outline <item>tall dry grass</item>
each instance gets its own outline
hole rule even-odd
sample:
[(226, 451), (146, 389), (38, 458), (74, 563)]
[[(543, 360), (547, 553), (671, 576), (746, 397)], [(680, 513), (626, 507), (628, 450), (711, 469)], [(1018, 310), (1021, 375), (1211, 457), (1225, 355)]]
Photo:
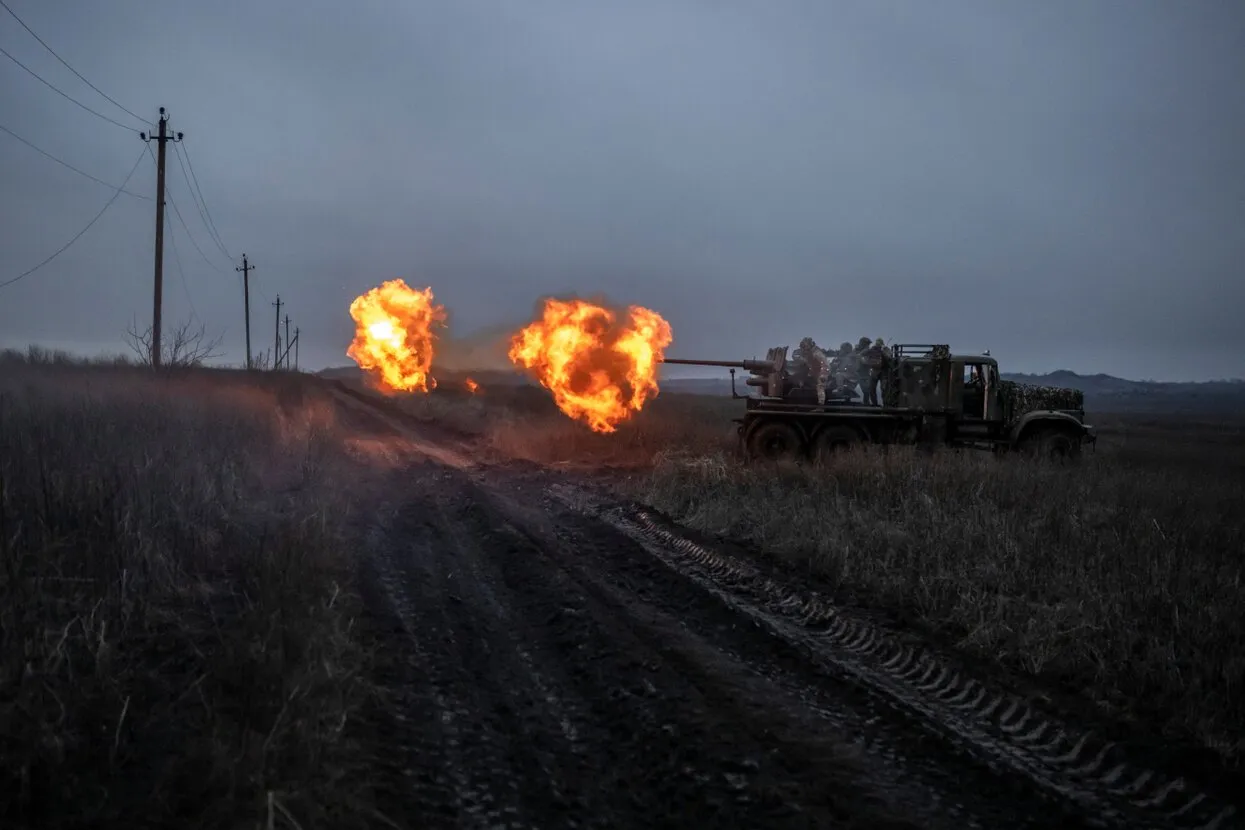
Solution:
[(1160, 730), (1169, 738), (1195, 743), (1236, 764), (1245, 750), (1245, 596), (1242, 592), (1245, 563), (1245, 434), (1240, 425), (1106, 419), (1101, 451), (1072, 468), (964, 451), (925, 455), (903, 448), (849, 455), (830, 468), (744, 466), (722, 456), (672, 451), (645, 473), (622, 483), (627, 494), (696, 529), (741, 540), (874, 602), (899, 609), (951, 636), (966, 650), (1085, 693), (1102, 707)]
[(354, 766), (359, 753), (347, 728), (364, 699), (366, 654), (350, 630), (358, 610), (345, 553), (340, 495), (329, 486), (340, 463), (332, 407), (298, 380), (207, 371), (158, 376), (136, 369), (13, 359), (10, 354), (0, 373), (0, 826), (20, 828), (83, 826), (170, 827), (254, 826), (272, 816), (276, 826), (361, 826), (367, 793)]

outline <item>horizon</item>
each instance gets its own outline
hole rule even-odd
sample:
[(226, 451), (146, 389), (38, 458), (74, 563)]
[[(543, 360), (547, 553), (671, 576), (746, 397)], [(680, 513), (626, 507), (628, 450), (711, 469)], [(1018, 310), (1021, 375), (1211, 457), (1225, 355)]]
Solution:
[[(1044, 377), (1061, 373), (1071, 373), (1082, 378), (1105, 377), (1137, 384), (1228, 384), (1245, 383), (1245, 377), (1214, 377), (1197, 379), (1143, 378), (1132, 378), (1107, 372), (1089, 372), (1065, 367), (1045, 370), (1018, 370), (1005, 367), (1000, 359), (1000, 373), (1006, 375)], [(0, 352), (13, 351), (25, 354), (32, 347), (66, 354), (77, 359), (108, 359), (118, 356), (133, 360), (135, 356), (132, 350), (123, 343), (114, 348), (107, 347), (91, 352), (60, 346), (29, 343), (22, 345), (10, 345), (6, 342), (0, 342)], [(666, 380), (681, 380), (730, 381), (729, 370), (722, 368), (720, 374), (704, 374), (696, 373), (709, 371), (709, 367), (663, 366), (660, 377)], [(472, 372), (512, 372), (519, 375), (525, 374), (521, 369), (512, 366), (504, 367), (482, 365), (448, 369), (443, 366), (438, 367), (434, 358), (433, 369), (456, 374)], [(328, 371), (352, 369), (364, 372), (346, 356), (343, 349), (342, 361), (311, 368), (304, 360), (300, 370), (312, 374)], [(243, 362), (221, 359), (203, 364), (209, 368), (242, 368)]]

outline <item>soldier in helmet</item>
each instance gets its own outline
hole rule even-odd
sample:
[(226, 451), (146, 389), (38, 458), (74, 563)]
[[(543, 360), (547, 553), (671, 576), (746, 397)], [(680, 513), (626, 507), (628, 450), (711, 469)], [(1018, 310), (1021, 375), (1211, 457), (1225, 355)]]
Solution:
[(830, 370), (833, 375), (836, 388), (839, 392), (854, 397), (854, 388), (856, 384), (857, 366), (857, 360), (851, 344), (845, 341), (841, 345), (837, 354), (834, 358)]
[(801, 386), (815, 388), (819, 405), (825, 402), (825, 385), (827, 377), (828, 363), (827, 357), (811, 337), (805, 337), (800, 342), (793, 356), (794, 369), (792, 373), (794, 381)]
[(799, 343), (793, 351), (788, 364), (788, 370), (792, 380), (798, 385), (803, 385), (808, 378), (809, 367), (807, 357), (815, 346), (813, 339), (805, 336)]
[(882, 339), (878, 338), (867, 346), (863, 353), (862, 385), (863, 395), (863, 401), (866, 405), (875, 406), (879, 405), (877, 389), (881, 380), (884, 366), (883, 345)]

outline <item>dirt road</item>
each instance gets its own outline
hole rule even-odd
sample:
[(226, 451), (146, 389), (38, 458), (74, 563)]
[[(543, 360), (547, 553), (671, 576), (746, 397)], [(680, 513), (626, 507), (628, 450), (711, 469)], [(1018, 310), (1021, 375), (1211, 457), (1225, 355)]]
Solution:
[(402, 827), (920, 827), (925, 828), (1236, 827), (1241, 816), (1224, 802), (1137, 762), (1122, 749), (973, 675), (953, 658), (818, 598), (757, 562), (703, 542), (635, 506), (619, 505), (587, 482), (525, 465), (483, 465), (466, 448), (449, 446), (381, 414), (358, 454), (373, 472), (361, 564), (371, 632), (381, 647), (386, 702), (376, 715), (384, 797), (379, 809)]

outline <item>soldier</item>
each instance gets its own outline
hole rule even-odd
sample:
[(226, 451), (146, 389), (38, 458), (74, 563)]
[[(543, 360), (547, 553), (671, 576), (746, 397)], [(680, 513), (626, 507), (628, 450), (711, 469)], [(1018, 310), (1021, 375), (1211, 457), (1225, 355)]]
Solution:
[(841, 344), (838, 353), (834, 359), (831, 370), (834, 376), (836, 386), (840, 392), (847, 394), (849, 397), (854, 396), (854, 388), (857, 381), (858, 362), (851, 343), (845, 341)]
[(816, 392), (819, 405), (825, 403), (825, 384), (827, 376), (828, 361), (826, 356), (811, 337), (806, 337), (801, 340), (793, 358), (796, 367), (793, 373), (793, 380), (800, 385), (805, 387), (812, 386)]
[(863, 386), (863, 398), (866, 405), (875, 406), (879, 405), (877, 390), (882, 379), (885, 366), (884, 341), (879, 337), (864, 350), (864, 367), (861, 374), (864, 379)]
[(881, 347), (883, 360), (883, 368), (881, 381), (883, 405), (892, 406), (896, 405), (894, 390), (891, 389), (894, 380), (893, 376), (894, 356), (891, 347), (885, 344), (883, 338), (878, 338), (875, 343)]

